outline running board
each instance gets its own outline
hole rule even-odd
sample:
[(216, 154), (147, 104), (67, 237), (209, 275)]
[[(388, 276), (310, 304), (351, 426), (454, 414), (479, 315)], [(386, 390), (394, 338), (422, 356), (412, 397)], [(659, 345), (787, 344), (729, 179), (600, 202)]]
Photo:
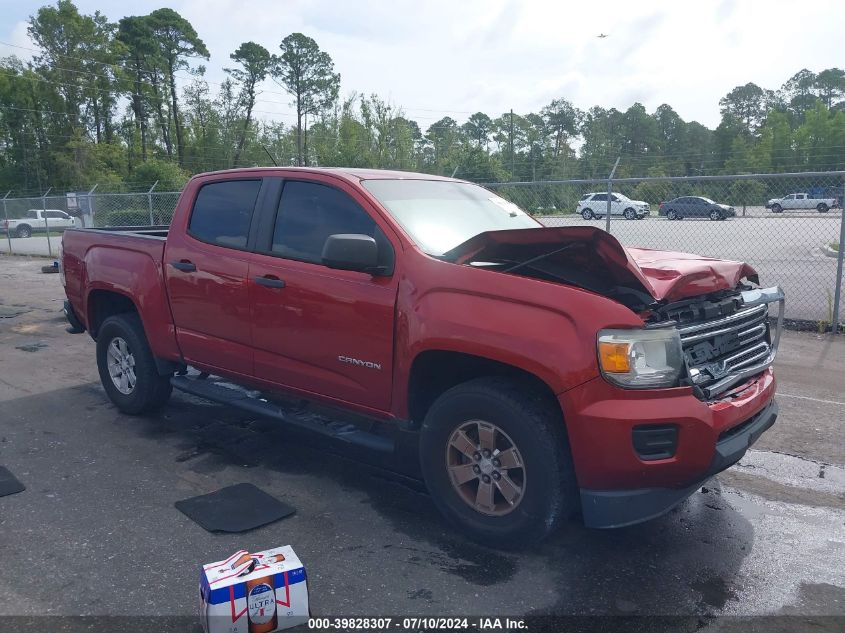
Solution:
[(321, 415), (310, 413), (302, 414), (292, 410), (287, 410), (277, 404), (262, 398), (260, 392), (251, 391), (213, 376), (207, 378), (176, 375), (171, 378), (171, 384), (177, 389), (208, 400), (235, 407), (262, 416), (278, 420), (284, 423), (371, 450), (383, 452), (394, 452), (394, 440), (365, 431), (352, 424), (340, 422)]

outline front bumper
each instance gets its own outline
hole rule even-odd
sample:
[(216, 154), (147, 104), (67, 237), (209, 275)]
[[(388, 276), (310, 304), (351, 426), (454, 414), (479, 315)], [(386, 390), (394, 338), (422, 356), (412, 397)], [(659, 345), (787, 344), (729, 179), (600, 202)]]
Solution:
[(778, 405), (773, 399), (764, 409), (747, 420), (721, 434), (715, 446), (715, 453), (708, 468), (698, 481), (683, 488), (644, 488), (629, 490), (612, 490), (608, 491), (580, 489), (584, 525), (595, 528), (615, 528), (639, 523), (662, 515), (687, 498), (711, 477), (739, 461), (763, 433), (775, 423), (778, 413)]

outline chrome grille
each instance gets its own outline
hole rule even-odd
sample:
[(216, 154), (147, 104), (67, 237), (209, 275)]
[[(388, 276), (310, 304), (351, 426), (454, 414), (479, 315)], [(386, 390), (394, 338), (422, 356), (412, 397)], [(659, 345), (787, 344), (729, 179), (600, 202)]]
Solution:
[[(738, 311), (728, 316), (685, 325), (678, 328), (686, 363), (690, 383), (699, 388), (706, 399), (710, 399), (722, 393), (742, 380), (750, 377), (770, 366), (775, 357), (783, 319), (784, 294), (778, 287), (741, 292), (743, 301)], [(771, 303), (779, 303), (778, 318), (774, 322), (769, 314)]]

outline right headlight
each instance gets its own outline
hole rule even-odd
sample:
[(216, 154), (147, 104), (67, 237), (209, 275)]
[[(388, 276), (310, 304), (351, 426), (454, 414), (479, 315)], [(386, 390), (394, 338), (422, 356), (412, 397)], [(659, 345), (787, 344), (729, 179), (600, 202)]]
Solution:
[(651, 330), (641, 329), (617, 329), (600, 331), (598, 338), (598, 352), (599, 366), (604, 377), (610, 382), (626, 388), (662, 388), (678, 386), (680, 377), (684, 367), (680, 336), (677, 330), (673, 328)]

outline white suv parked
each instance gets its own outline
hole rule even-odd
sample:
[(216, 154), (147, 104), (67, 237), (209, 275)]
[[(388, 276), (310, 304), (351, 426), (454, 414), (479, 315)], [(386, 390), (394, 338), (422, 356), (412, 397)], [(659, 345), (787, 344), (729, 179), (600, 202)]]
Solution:
[[(650, 215), (650, 205), (643, 201), (632, 200), (621, 194), (611, 192), (610, 215), (622, 215), (628, 220), (641, 219)], [(607, 214), (608, 198), (608, 193), (589, 193), (582, 197), (576, 210), (584, 219), (589, 220), (596, 218), (601, 219)]]

